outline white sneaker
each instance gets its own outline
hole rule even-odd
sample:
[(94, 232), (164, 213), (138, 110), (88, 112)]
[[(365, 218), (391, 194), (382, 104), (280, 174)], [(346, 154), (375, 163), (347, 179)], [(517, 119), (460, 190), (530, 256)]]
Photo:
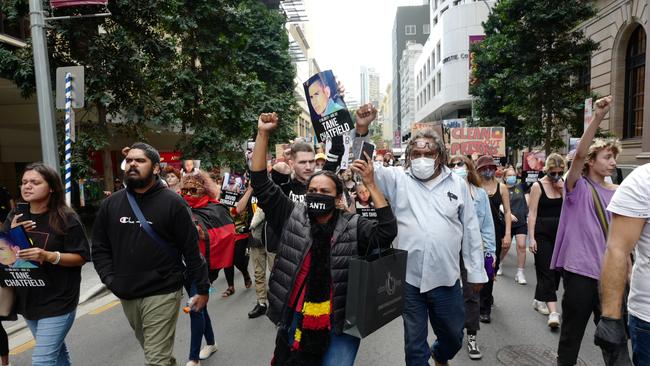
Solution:
[(503, 274), (503, 272), (502, 267), (500, 267), (496, 274), (498, 276), (502, 276)]
[(560, 324), (560, 314), (556, 312), (551, 312), (548, 318), (548, 325), (551, 329), (555, 329), (559, 328)]
[(545, 302), (534, 300), (533, 302), (533, 306), (534, 310), (538, 312), (543, 315), (548, 315), (551, 313), (550, 312)]
[[(216, 342), (214, 345), (207, 345), (201, 349), (200, 354), (199, 352), (199, 357), (202, 361), (208, 358), (214, 353), (219, 350), (218, 349)], [(189, 364), (186, 366), (190, 366)]]
[(515, 276), (515, 282), (521, 285), (525, 285), (527, 284), (524, 272), (519, 270)]
[(191, 360), (186, 363), (186, 366), (200, 366), (200, 360), (199, 362)]

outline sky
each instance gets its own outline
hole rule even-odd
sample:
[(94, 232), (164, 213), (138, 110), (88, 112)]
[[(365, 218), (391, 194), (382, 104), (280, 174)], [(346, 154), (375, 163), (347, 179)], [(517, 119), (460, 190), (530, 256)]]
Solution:
[(360, 100), (360, 69), (362, 65), (373, 68), (380, 73), (380, 93), (384, 93), (388, 84), (392, 81), (392, 31), (395, 14), (398, 6), (423, 4), (424, 0), (304, 0), (307, 13), (308, 21), (305, 25), (313, 56), (322, 70), (332, 69), (337, 77), (345, 86), (347, 96)]

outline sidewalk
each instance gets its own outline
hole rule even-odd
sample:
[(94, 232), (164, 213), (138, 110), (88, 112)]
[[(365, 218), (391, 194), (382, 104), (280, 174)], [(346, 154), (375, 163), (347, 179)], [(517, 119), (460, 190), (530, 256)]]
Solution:
[[(91, 299), (104, 292), (106, 289), (96, 272), (92, 263), (90, 262), (83, 265), (81, 274), (82, 278), (80, 286), (80, 295), (79, 306), (87, 302)], [(7, 334), (10, 335), (14, 334), (26, 328), (26, 324), (20, 314), (17, 321), (9, 323), (8, 321), (5, 325), (12, 325), (6, 329)]]

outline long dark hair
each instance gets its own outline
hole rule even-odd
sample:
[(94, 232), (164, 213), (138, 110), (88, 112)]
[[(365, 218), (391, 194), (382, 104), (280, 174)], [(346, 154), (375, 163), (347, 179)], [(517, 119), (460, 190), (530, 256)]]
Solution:
[(343, 193), (344, 188), (343, 183), (336, 174), (330, 171), (324, 170), (317, 172), (310, 177), (307, 182), (307, 186), (308, 188), (311, 182), (314, 177), (323, 175), (329, 178), (334, 182), (336, 189), (336, 197), (340, 197)]
[(48, 207), (49, 225), (57, 235), (65, 235), (67, 230), (68, 222), (67, 218), (69, 214), (74, 212), (65, 202), (65, 194), (63, 184), (59, 173), (54, 169), (41, 162), (37, 162), (28, 165), (24, 170), (23, 175), (29, 171), (34, 171), (40, 174), (47, 183), (51, 190), (47, 207)]

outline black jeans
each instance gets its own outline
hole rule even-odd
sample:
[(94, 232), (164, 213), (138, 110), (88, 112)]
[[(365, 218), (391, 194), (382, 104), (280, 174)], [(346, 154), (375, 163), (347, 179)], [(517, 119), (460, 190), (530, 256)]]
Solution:
[[(480, 315), (491, 315), (491, 307), (494, 302), (493, 293), (494, 283), (494, 279), (487, 282), (482, 288), (480, 292)], [(496, 273), (500, 267), (500, 257), (502, 249), (502, 240), (505, 235), (505, 227), (502, 228), (497, 224), (495, 228), (496, 248), (495, 252), (496, 260), (494, 271), (496, 280)]]
[(461, 255), (460, 267), (463, 289), (463, 296), (465, 308), (465, 328), (468, 334), (476, 335), (478, 330), (480, 330), (479, 314), (480, 302), (480, 294), (473, 291), (472, 284), (467, 282), (467, 272)]
[(562, 301), (562, 319), (560, 339), (558, 347), (558, 366), (576, 365), (581, 344), (587, 324), (592, 314), (594, 315), (594, 323), (598, 324), (601, 314), (600, 302), (598, 288), (598, 281), (594, 279), (567, 271), (563, 271), (562, 274), (564, 289), (564, 293)]

